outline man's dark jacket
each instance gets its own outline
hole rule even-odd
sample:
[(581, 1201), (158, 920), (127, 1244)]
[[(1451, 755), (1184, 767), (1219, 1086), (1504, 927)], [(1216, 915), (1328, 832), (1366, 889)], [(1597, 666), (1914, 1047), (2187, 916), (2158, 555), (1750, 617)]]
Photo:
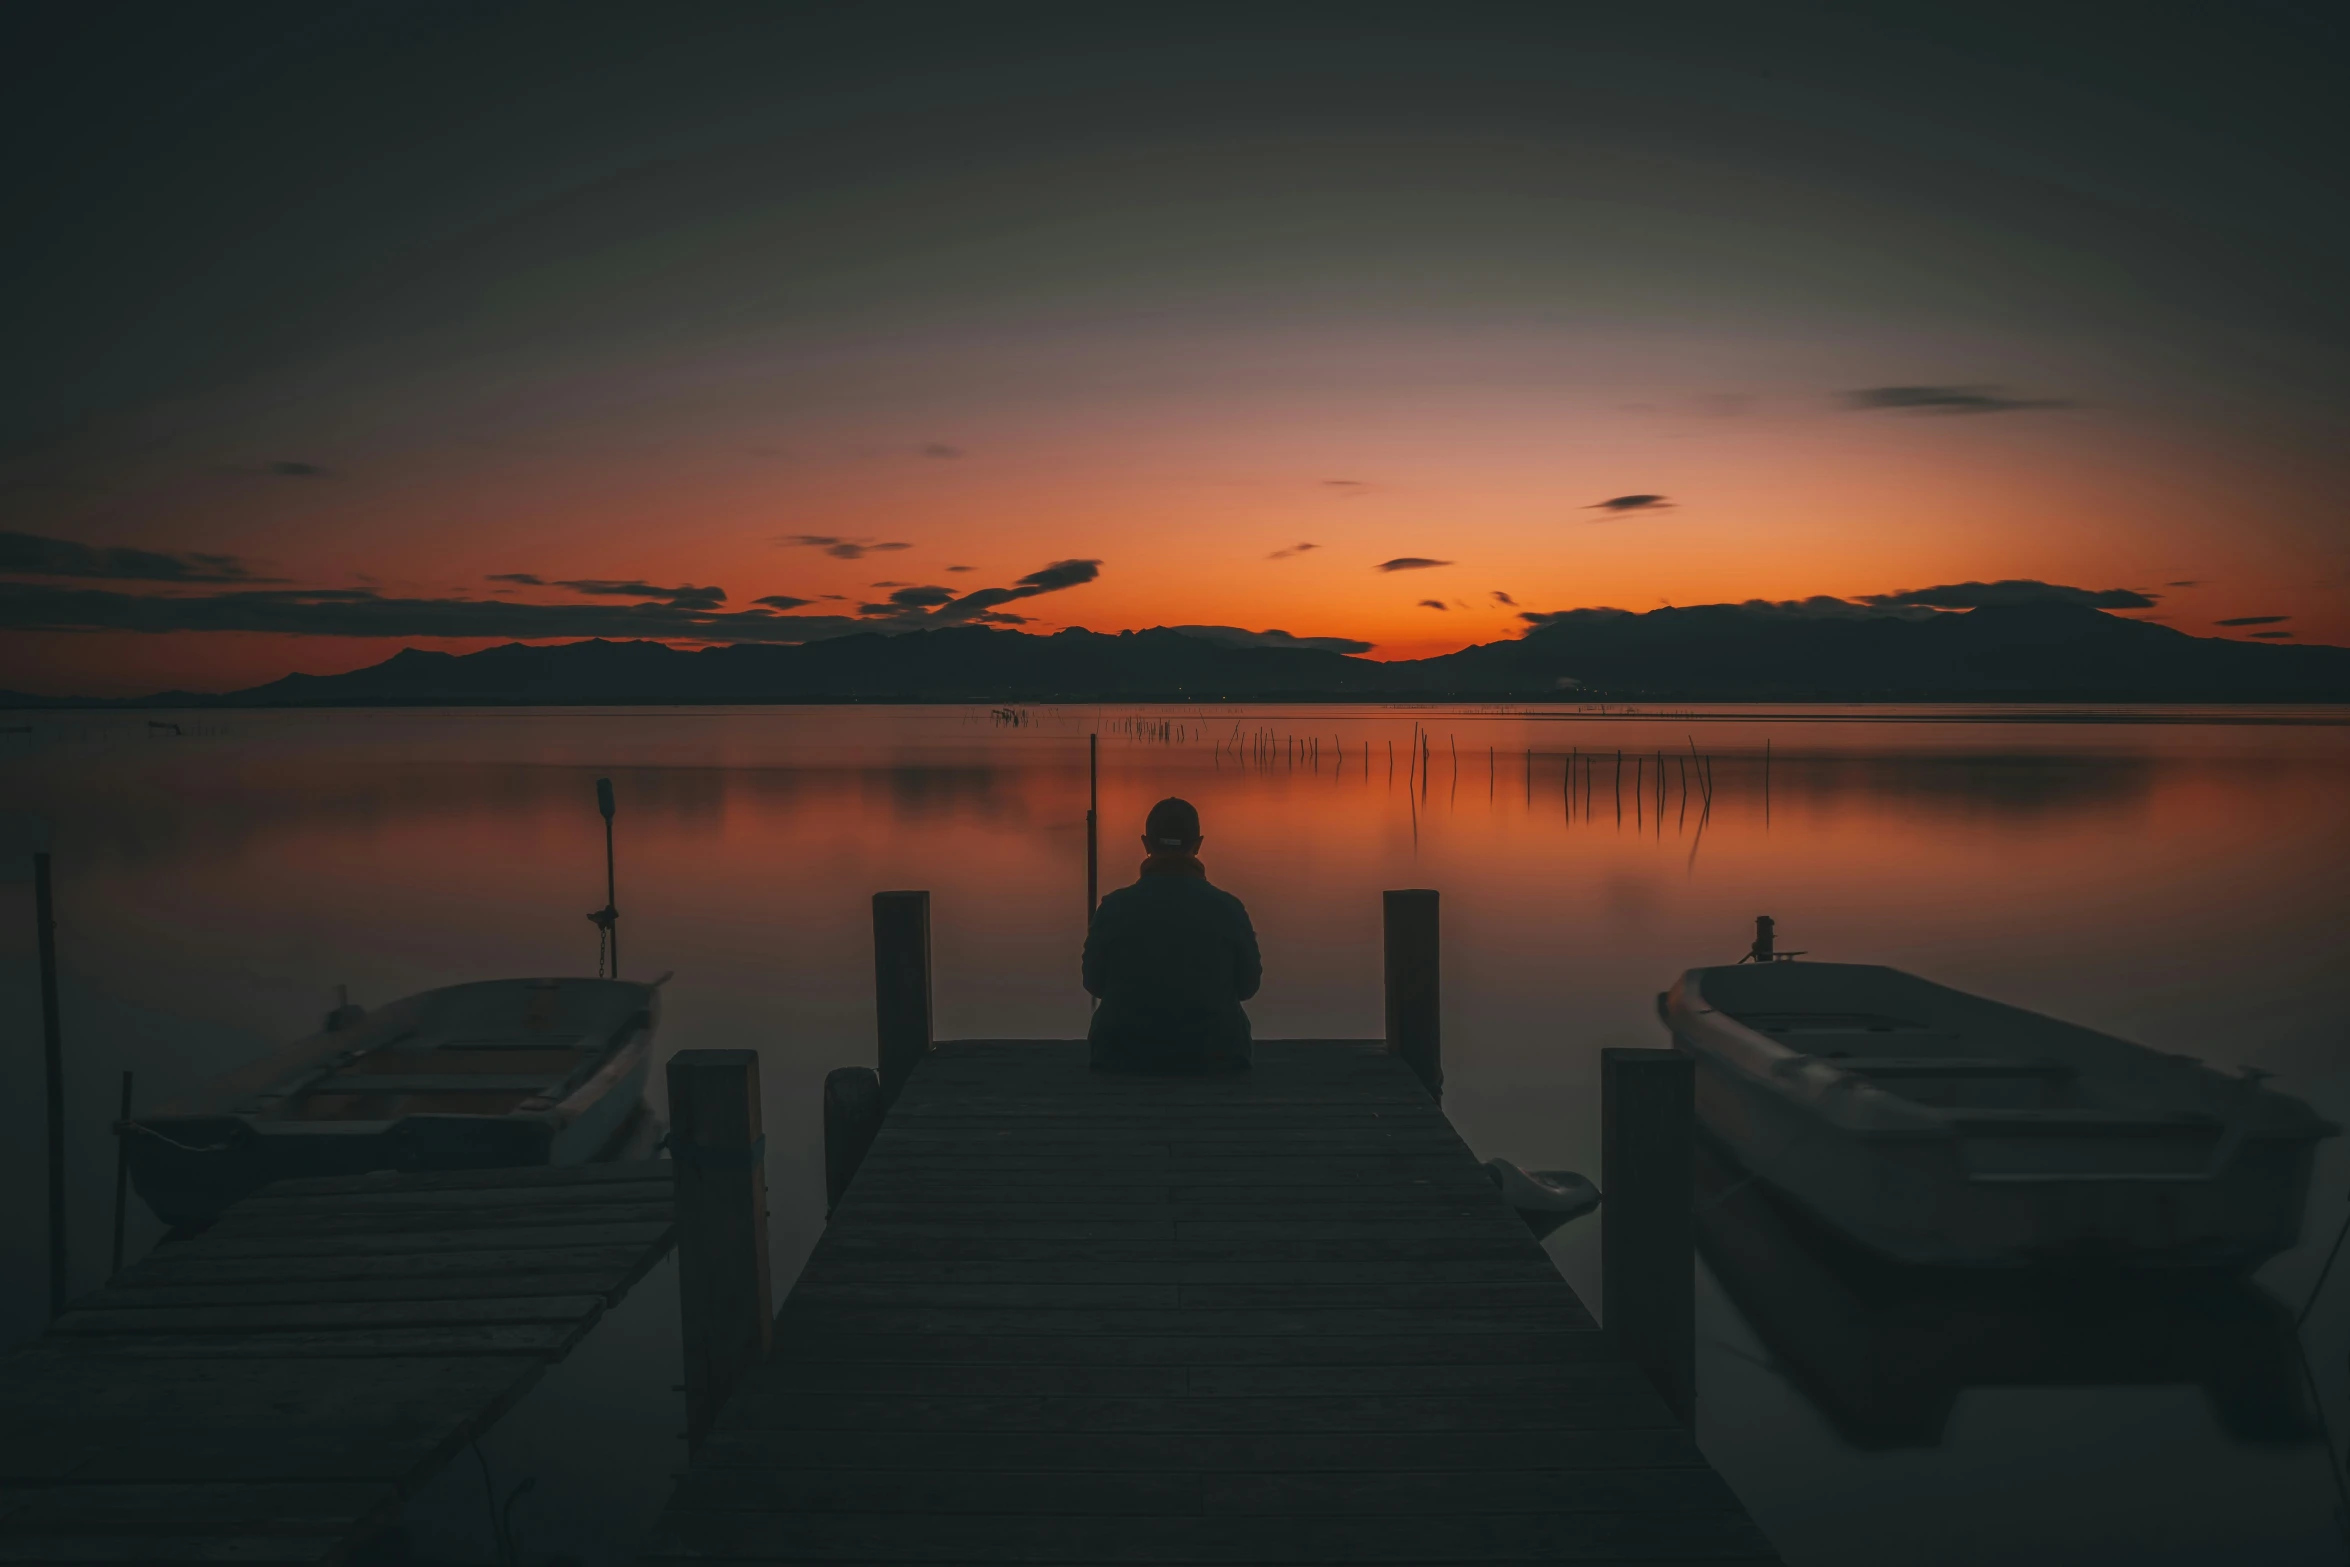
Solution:
[(1085, 989), (1102, 1000), (1089, 1031), (1093, 1067), (1112, 1071), (1173, 1072), (1233, 1069), (1250, 1065), (1250, 1023), (1240, 1004), (1257, 992), (1262, 972), (1258, 943), (1241, 900), (1209, 884), (1199, 861), (1187, 855), (1155, 854), (1145, 861), (1138, 882), (1105, 895), (1093, 917), (1082, 957)]

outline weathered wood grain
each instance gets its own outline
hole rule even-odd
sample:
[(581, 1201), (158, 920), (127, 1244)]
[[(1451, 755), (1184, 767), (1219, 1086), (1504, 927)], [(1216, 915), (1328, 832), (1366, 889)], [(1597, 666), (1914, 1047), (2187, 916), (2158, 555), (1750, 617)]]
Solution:
[(108, 1289), (247, 1284), (357, 1282), (458, 1278), (531, 1276), (541, 1272), (615, 1274), (631, 1280), (648, 1255), (641, 1244), (533, 1248), (523, 1251), (469, 1248), (437, 1253), (330, 1255), (287, 1258), (224, 1256), (209, 1248), (176, 1248), (133, 1265), (109, 1283)]
[(187, 1305), (73, 1310), (56, 1319), (49, 1331), (67, 1335), (261, 1333), (306, 1329), (392, 1329), (454, 1325), (591, 1323), (604, 1307), (601, 1295), (511, 1296), (460, 1300), (397, 1299), (286, 1304)]
[[(536, 1206), (527, 1202), (503, 1204), (495, 1207), (425, 1208), (372, 1208), (336, 1215), (333, 1232), (342, 1237), (421, 1235), (437, 1237), (464, 1231), (535, 1227), (594, 1229), (609, 1226), (668, 1222), (673, 1206), (666, 1196), (657, 1201)], [(210, 1232), (221, 1240), (316, 1235), (320, 1228), (320, 1212), (280, 1211), (245, 1216), (232, 1209)]]
[(333, 1231), (253, 1236), (229, 1234), (204, 1240), (206, 1254), (215, 1257), (285, 1257), (429, 1255), (464, 1249), (513, 1250), (621, 1243), (644, 1248), (657, 1256), (666, 1250), (673, 1236), (673, 1224), (666, 1220), (624, 1224), (584, 1225), (557, 1223), (509, 1228), (460, 1228), (344, 1234)]
[(1373, 1043), (1260, 1044), (1256, 1070), (1233, 1077), (1153, 1080), (1091, 1074), (1082, 1044), (997, 1042), (938, 1045), (915, 1065), (777, 1319), (775, 1345), (701, 1444), (648, 1551), (655, 1562), (1236, 1562), (1771, 1561), (1769, 1546), (1644, 1379), (1611, 1347), (1412, 1073)]
[(72, 1304), (42, 1339), (0, 1358), (0, 1562), (333, 1562), (395, 1515), (402, 1497), (509, 1409), (667, 1249), (674, 1226), (667, 1165), (365, 1176), (280, 1184), (231, 1209), (209, 1233), (168, 1247)]
[(1007, 1516), (797, 1512), (784, 1525), (773, 1512), (676, 1507), (665, 1514), (655, 1539), (656, 1559), (812, 1562), (1322, 1563), (1772, 1561), (1766, 1540), (1741, 1513), (1726, 1509), (1558, 1514), (1454, 1511), (1413, 1515), (1339, 1516), (1262, 1515), (1113, 1517), (1044, 1513)]
[(543, 1188), (582, 1190), (606, 1183), (630, 1183), (668, 1180), (670, 1164), (662, 1160), (562, 1166), (515, 1166), (429, 1172), (377, 1172), (348, 1176), (298, 1178), (274, 1183), (254, 1197), (293, 1197), (322, 1194), (383, 1192), (414, 1193), (468, 1189)]
[(538, 1297), (593, 1295), (606, 1300), (628, 1282), (618, 1270), (597, 1273), (458, 1274), (412, 1279), (393, 1277), (316, 1281), (238, 1282), (103, 1288), (74, 1302), (75, 1310), (357, 1302), (450, 1301), (481, 1298), (511, 1298), (520, 1293)]

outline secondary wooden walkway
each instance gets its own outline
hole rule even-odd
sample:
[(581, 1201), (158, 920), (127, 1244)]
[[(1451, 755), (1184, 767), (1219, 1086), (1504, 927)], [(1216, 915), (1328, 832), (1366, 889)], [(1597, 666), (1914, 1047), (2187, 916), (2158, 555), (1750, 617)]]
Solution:
[(1767, 1543), (1647, 1383), (1618, 1356), (1412, 1074), (1375, 1041), (1260, 1042), (1253, 1073), (1197, 1080), (1093, 1075), (1081, 1043), (989, 1041), (942, 1044), (917, 1065), (778, 1318), (772, 1356), (748, 1377), (698, 1451), (650, 1547), (654, 1561), (1232, 1563), (1774, 1560)]
[(496, 1420), (670, 1247), (674, 1235), (671, 1166), (667, 1162), (340, 1178), (279, 1183), (237, 1204), (200, 1238), (163, 1248), (60, 1316), (43, 1339), (0, 1358), (0, 1562), (331, 1562), (391, 1520), (416, 1485)]

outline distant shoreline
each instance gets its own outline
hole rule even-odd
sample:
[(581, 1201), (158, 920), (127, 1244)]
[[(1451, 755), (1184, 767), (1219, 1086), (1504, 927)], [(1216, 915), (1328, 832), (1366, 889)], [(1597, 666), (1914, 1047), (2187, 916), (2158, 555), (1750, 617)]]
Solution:
[(1381, 664), (1321, 648), (1268, 647), (1163, 627), (1108, 635), (1070, 629), (1047, 636), (975, 626), (844, 637), (794, 646), (730, 644), (687, 650), (656, 641), (507, 644), (460, 655), (406, 648), (371, 666), (329, 675), (297, 674), (227, 694), (172, 690), (125, 698), (47, 697), (0, 690), (0, 709), (178, 710), (546, 706), (1003, 705), (1106, 702), (1221, 707), (1235, 702), (1500, 704), (1545, 709), (1672, 704), (2203, 704), (2217, 707), (2350, 702), (2350, 649), (2207, 639), (2065, 603), (2037, 603), (1931, 617), (1792, 618), (1730, 605), (1643, 613), (1577, 612), (1511, 639), (1425, 660)]
[[(218, 697), (100, 699), (31, 697), (0, 693), (0, 712), (93, 717), (161, 713), (432, 712), (715, 712), (768, 709), (877, 707), (1050, 708), (1137, 706), (1205, 709), (1326, 707), (1452, 710), (1477, 705), (1500, 710), (1475, 716), (1639, 722), (1790, 722), (1835, 723), (1939, 722), (2129, 724), (2197, 723), (2259, 725), (2350, 726), (2350, 698), (1997, 694), (1951, 697), (1856, 696), (1821, 694), (1790, 696), (1708, 696), (1677, 693), (1607, 701), (1548, 701), (1503, 693), (1431, 694), (1279, 693), (1221, 697), (1128, 693), (974, 697), (939, 695), (872, 697), (805, 697), (711, 702), (592, 699), (349, 700), (259, 703)], [(1816, 707), (1885, 709), (1878, 712), (1782, 711)], [(1657, 710), (1674, 703), (1691, 703), (1712, 711)]]

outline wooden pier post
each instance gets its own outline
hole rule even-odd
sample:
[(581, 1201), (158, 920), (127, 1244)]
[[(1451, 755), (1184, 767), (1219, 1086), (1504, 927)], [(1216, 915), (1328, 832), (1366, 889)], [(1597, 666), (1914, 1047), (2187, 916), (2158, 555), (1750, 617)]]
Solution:
[(917, 1063), (930, 1050), (933, 1040), (929, 898), (928, 891), (889, 891), (875, 893), (872, 898), (880, 1081), (884, 1106), (893, 1101)]
[(822, 1091), (822, 1118), (825, 1171), (826, 1213), (828, 1218), (845, 1194), (881, 1125), (885, 1109), (878, 1075), (873, 1068), (838, 1068), (827, 1074)]
[(116, 1163), (111, 1255), (109, 1280), (121, 1272), (123, 1265), (129, 1179), (129, 1160), (134, 1080), (134, 1072), (125, 1068), (121, 1078), (119, 1115), (114, 1129), (116, 1140)]
[(50, 854), (34, 854), (36, 932), (42, 1011), (46, 1100), (49, 1245), (49, 1311), (53, 1318), (64, 1310), (68, 1292), (68, 1270), (65, 1210), (65, 1122), (60, 1012)]
[(1383, 892), (1385, 1036), (1390, 1053), (1400, 1056), (1436, 1100), (1442, 1100), (1439, 910), (1437, 891), (1413, 889)]
[(768, 1214), (757, 1053), (742, 1049), (702, 1049), (677, 1052), (667, 1066), (675, 1192), (688, 1441), (698, 1444), (740, 1379), (765, 1358), (770, 1348), (773, 1316), (768, 1256)]
[(1683, 1425), (1693, 1424), (1695, 1395), (1694, 1353), (1693, 1126), (1694, 1059), (1676, 1049), (1604, 1048), (1602, 1054), (1602, 1324), (1628, 1360), (1644, 1372)]

